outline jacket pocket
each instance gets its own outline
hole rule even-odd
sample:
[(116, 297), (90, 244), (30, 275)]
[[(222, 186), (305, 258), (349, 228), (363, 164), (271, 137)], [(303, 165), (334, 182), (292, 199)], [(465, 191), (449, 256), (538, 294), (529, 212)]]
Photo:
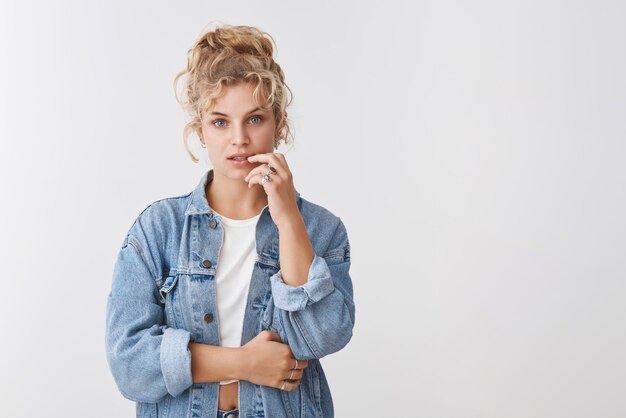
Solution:
[(285, 409), (289, 418), (297, 418), (306, 417), (307, 415), (305, 411), (303, 411), (303, 389), (301, 383), (295, 390), (289, 391), (280, 391), (282, 396)]
[(269, 330), (274, 332), (278, 332), (273, 322), (274, 316), (274, 306), (272, 298), (270, 297), (265, 304), (257, 302), (252, 304), (253, 308), (257, 311), (258, 319), (257, 334), (265, 330)]
[(136, 418), (168, 418), (170, 414), (169, 413), (169, 408), (172, 397), (170, 396), (165, 396), (155, 403), (143, 402), (136, 402)]
[(167, 326), (177, 328), (177, 325), (182, 325), (182, 321), (180, 307), (178, 306), (179, 296), (176, 291), (179, 276), (178, 274), (173, 276), (168, 276), (165, 280), (163, 284), (159, 289), (160, 301), (164, 306), (164, 311), (166, 323)]
[(157, 404), (155, 403), (140, 402), (136, 402), (136, 418), (158, 418)]
[(167, 276), (162, 284), (159, 289), (160, 299), (160, 303), (165, 303), (166, 296), (173, 288), (176, 284), (178, 279), (178, 275), (173, 275), (175, 276)]

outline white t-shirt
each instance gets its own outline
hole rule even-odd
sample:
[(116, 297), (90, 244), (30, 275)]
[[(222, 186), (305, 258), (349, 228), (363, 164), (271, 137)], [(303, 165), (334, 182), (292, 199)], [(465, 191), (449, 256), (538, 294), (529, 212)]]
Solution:
[[(241, 220), (230, 219), (216, 212), (221, 218), (224, 235), (219, 257), (218, 266), (216, 272), (216, 288), (217, 308), (219, 320), (219, 329), (221, 346), (228, 347), (240, 347), (242, 335), (245, 310), (256, 252), (256, 226), (262, 212), (252, 218)], [(221, 385), (239, 381), (235, 379), (220, 382)]]

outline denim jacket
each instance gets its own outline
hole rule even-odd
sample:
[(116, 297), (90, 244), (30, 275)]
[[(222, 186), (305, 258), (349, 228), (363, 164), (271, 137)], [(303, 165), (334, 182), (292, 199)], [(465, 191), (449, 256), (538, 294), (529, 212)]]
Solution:
[[(112, 287), (107, 299), (105, 341), (108, 364), (118, 389), (125, 398), (136, 402), (137, 417), (216, 417), (218, 408), (219, 382), (194, 383), (192, 379), (190, 341), (220, 346), (215, 279), (223, 236), (221, 217), (212, 211), (205, 196), (205, 187), (213, 178), (213, 169), (203, 174), (197, 187), (188, 194), (154, 201), (138, 215), (122, 243), (113, 271)], [(290, 392), (239, 380), (239, 417), (297, 418), (333, 417), (333, 401), (320, 359), (343, 348), (351, 340), (355, 318), (355, 307), (350, 273), (350, 246), (344, 223), (328, 210), (306, 200), (296, 191), (297, 204), (305, 223), (315, 254), (308, 273), (308, 281), (300, 286), (290, 286), (281, 279), (278, 230), (265, 206), (256, 225), (256, 256), (246, 305), (241, 342), (242, 346), (265, 329), (279, 333), (282, 342), (289, 345), (295, 358), (309, 360), (299, 386)]]

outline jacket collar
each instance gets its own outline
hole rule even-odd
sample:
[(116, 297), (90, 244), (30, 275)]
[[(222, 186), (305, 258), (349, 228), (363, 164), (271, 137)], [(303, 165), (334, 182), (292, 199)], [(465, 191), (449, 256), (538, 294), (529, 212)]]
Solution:
[[(214, 174), (214, 170), (210, 169), (202, 175), (199, 182), (191, 194), (187, 207), (185, 211), (185, 215), (210, 214), (213, 212), (209, 205), (205, 195), (206, 185), (213, 180)], [(299, 207), (300, 194), (296, 189), (295, 192), (296, 198)]]

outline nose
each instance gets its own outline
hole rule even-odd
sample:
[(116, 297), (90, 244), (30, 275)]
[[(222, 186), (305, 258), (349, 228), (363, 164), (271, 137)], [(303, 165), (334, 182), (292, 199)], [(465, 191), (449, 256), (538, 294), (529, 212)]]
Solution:
[(249, 141), (248, 135), (246, 130), (245, 127), (243, 127), (239, 126), (234, 129), (232, 138), (231, 139), (231, 144), (234, 145), (247, 144)]

